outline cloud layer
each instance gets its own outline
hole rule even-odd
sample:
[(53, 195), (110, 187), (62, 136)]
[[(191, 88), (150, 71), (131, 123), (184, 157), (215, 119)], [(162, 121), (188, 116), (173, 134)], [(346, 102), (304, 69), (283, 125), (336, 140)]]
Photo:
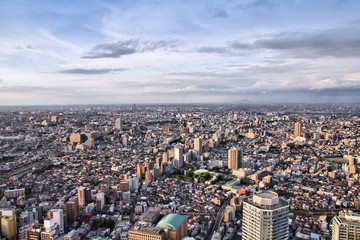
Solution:
[(59, 73), (74, 74), (101, 74), (114, 73), (118, 73), (126, 70), (126, 68), (119, 68), (111, 69), (107, 68), (97, 69), (86, 69), (78, 68), (75, 68), (71, 69), (63, 70), (59, 71)]
[(360, 18), (358, 12), (360, 1), (350, 0), (277, 1), (271, 0), (217, 1), (213, 0), (187, 1), (75, 1), (65, 0), (60, 3), (51, 1), (46, 4), (39, 0), (28, 3), (21, 0), (3, 1), (0, 11), (2, 17), (0, 43), (0, 104), (83, 103), (126, 103), (237, 102), (241, 99), (270, 102), (359, 102), (360, 76)]
[(92, 48), (92, 49), (82, 56), (84, 58), (118, 58), (122, 56), (131, 54), (148, 52), (149, 51), (154, 51), (158, 49), (171, 49), (177, 47), (177, 41), (173, 40), (174, 41), (164, 41), (166, 40), (158, 41), (141, 41), (137, 39), (130, 39), (130, 40), (115, 42), (117, 43), (108, 43), (100, 44)]

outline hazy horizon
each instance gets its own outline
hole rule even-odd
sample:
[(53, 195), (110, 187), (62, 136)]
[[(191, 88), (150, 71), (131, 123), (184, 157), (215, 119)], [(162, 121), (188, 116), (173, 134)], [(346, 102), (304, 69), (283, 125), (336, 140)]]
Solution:
[(213, 104), (264, 103), (359, 103), (360, 81), (360, 2), (355, 0), (301, 1), (250, 0), (238, 1), (109, 1), (105, 0), (89, 1), (35, 1), (15, 0), (0, 2), (1, 27), (0, 46), (0, 105), (48, 105), (165, 104)]

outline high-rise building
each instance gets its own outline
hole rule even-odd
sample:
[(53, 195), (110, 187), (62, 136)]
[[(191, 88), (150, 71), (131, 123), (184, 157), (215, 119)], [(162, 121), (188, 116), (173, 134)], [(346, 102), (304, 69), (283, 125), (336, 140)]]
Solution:
[(85, 191), (85, 203), (87, 204), (91, 202), (92, 201), (92, 197), (91, 190), (90, 188), (86, 188)]
[(142, 164), (139, 163), (138, 162), (136, 171), (137, 177), (142, 178), (143, 175), (142, 170)]
[(289, 233), (288, 219), (289, 211), (289, 204), (285, 199), (279, 198), (277, 193), (271, 191), (255, 192), (252, 198), (245, 199), (243, 203), (243, 240), (262, 239), (268, 239), (281, 240), (288, 239)]
[(103, 192), (98, 192), (96, 195), (96, 207), (97, 211), (101, 211), (103, 208), (105, 204), (105, 193)]
[(360, 214), (352, 212), (353, 211), (341, 211), (338, 216), (335, 216), (332, 220), (331, 229), (332, 227), (332, 240), (342, 240), (355, 239), (359, 239), (360, 237)]
[(64, 214), (62, 209), (50, 209), (48, 213), (49, 216), (48, 217), (53, 219), (54, 223), (57, 223), (59, 227), (59, 234), (64, 234), (65, 230), (64, 221)]
[(71, 224), (75, 222), (79, 215), (79, 206), (77, 201), (68, 201), (66, 204), (66, 213), (68, 224)]
[(297, 122), (296, 122), (294, 126), (294, 137), (302, 136), (301, 135), (301, 123)]
[(174, 156), (173, 163), (174, 167), (178, 168), (182, 168), (183, 166), (183, 161), (184, 163), (183, 156), (183, 149), (180, 147), (175, 147), (174, 150)]
[(121, 118), (117, 118), (115, 121), (115, 128), (118, 130), (122, 131), (123, 129), (123, 122)]
[(202, 138), (195, 138), (194, 143), (194, 150), (197, 151), (200, 156), (202, 153), (202, 147), (203, 141), (202, 143)]
[(81, 186), (77, 188), (78, 192), (78, 200), (79, 206), (85, 206), (86, 203), (85, 198), (85, 187)]
[(225, 223), (229, 223), (230, 221), (235, 220), (235, 207), (231, 206), (227, 206), (224, 213), (224, 221)]
[(10, 240), (15, 240), (17, 236), (17, 228), (16, 215), (14, 214), (10, 216), (2, 216), (1, 220), (1, 224), (2, 236), (3, 236)]
[(232, 148), (228, 150), (228, 167), (229, 169), (236, 170), (242, 167), (242, 149), (239, 149), (235, 147), (232, 147)]

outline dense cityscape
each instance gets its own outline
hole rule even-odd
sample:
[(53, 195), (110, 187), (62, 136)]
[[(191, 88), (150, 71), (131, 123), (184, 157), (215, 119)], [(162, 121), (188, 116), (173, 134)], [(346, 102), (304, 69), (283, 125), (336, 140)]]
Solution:
[(358, 239), (360, 235), (360, 195), (359, 190), (360, 138), (360, 104), (229, 104), (149, 105), (135, 104), (131, 105), (57, 106), (4, 106), (0, 108), (0, 198), (1, 236), (7, 239), (93, 239), (148, 239), (170, 240), (185, 239), (208, 240), (237, 239)]
[(360, 240), (360, 0), (118, 0), (0, 0), (0, 240)]

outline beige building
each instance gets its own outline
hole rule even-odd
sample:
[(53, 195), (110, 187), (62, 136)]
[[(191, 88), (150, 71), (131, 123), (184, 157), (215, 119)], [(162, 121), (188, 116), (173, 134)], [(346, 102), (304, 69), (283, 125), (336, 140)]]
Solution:
[(16, 216), (14, 215), (10, 216), (3, 216), (1, 219), (1, 224), (2, 236), (3, 236), (10, 240), (15, 240), (17, 236), (17, 231)]
[(86, 142), (87, 138), (87, 136), (85, 134), (81, 133), (72, 133), (70, 136), (70, 141), (72, 144), (76, 143), (81, 144), (85, 142)]
[(332, 220), (332, 240), (345, 240), (356, 239), (360, 239), (360, 214), (355, 213), (351, 211), (343, 211), (339, 213), (339, 216), (335, 216)]
[(147, 231), (146, 229), (145, 231), (141, 230), (133, 229), (128, 232), (128, 240), (166, 240), (165, 238), (165, 234), (163, 230), (158, 228), (154, 228), (154, 229)]
[(203, 154), (202, 153), (202, 147), (203, 143), (202, 138), (195, 138), (194, 143), (194, 150), (198, 152), (199, 155)]
[(235, 147), (234, 147), (228, 150), (228, 168), (231, 169), (236, 170), (242, 167), (242, 149), (239, 149)]
[(297, 137), (301, 136), (301, 124), (302, 123), (296, 122), (294, 126), (294, 137)]

